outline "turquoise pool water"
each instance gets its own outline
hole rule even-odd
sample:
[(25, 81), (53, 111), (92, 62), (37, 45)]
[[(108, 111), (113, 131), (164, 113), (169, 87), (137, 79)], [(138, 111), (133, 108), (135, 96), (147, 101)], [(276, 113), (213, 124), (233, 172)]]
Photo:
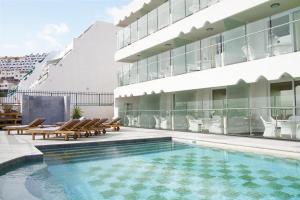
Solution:
[(252, 154), (246, 154), (171, 142), (172, 141), (152, 141), (121, 144), (108, 144), (43, 150), (45, 154), (45, 162), (29, 164), (0, 176), (0, 199), (10, 200), (21, 199), (32, 200), (36, 199), (51, 200), (55, 199), (64, 200), (97, 200), (102, 199), (121, 200), (126, 199), (131, 200), (140, 199), (153, 200), (176, 199), (180, 200), (191, 199), (223, 200), (227, 199), (250, 200), (254, 199), (281, 200), (300, 199), (300, 162), (296, 161)]

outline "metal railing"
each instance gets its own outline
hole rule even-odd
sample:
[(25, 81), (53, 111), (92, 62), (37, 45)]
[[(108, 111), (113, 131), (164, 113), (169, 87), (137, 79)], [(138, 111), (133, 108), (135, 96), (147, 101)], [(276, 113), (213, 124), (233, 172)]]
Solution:
[(254, 137), (261, 137), (279, 139), (300, 140), (300, 107), (263, 107), (261, 108), (235, 108), (213, 109), (194, 109), (172, 110), (143, 110), (119, 111), (119, 116), (125, 126), (134, 127), (156, 129), (163, 129), (179, 131), (188, 131), (192, 132), (218, 134)]
[[(233, 64), (241, 63), (271, 57), (299, 51), (300, 46), (295, 43), (300, 39), (299, 34), (292, 34), (295, 30), (295, 26), (300, 24), (300, 19), (297, 19), (275, 26), (252, 32), (251, 31), (247, 32), (247, 27), (249, 24), (238, 27), (229, 31), (223, 32), (214, 36), (197, 41), (193, 43), (194, 47), (190, 49), (187, 48), (189, 44), (169, 50), (160, 54), (143, 59), (133, 63), (124, 65), (118, 74), (119, 86), (128, 85), (177, 75), (206, 70), (213, 68), (227, 66)], [(238, 30), (239, 29), (243, 30), (244, 34), (240, 36), (226, 39), (224, 35), (229, 32)], [(282, 29), (290, 33), (281, 37), (274, 34), (276, 32)], [(207, 45), (203, 45), (203, 41), (208, 40), (206, 39), (213, 41), (213, 44)], [(181, 53), (172, 54), (173, 50), (178, 50), (179, 48), (183, 48)], [(167, 56), (160, 58), (165, 52)]]
[(34, 96), (69, 96), (71, 100), (71, 105), (80, 106), (112, 106), (114, 102), (114, 97), (113, 93), (105, 92), (98, 93), (96, 92), (83, 92), (61, 91), (43, 91), (23, 90), (16, 90), (12, 91), (0, 91), (0, 104), (12, 104), (16, 105), (22, 103), (22, 97), (23, 95)]

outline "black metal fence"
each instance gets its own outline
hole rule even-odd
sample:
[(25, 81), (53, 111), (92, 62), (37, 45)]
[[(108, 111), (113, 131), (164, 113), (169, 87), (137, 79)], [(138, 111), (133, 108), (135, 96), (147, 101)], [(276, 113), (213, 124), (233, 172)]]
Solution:
[(70, 96), (71, 100), (71, 104), (77, 106), (112, 106), (114, 102), (114, 97), (113, 93), (104, 92), (100, 93), (94, 92), (81, 92), (59, 91), (41, 91), (25, 90), (3, 91), (0, 90), (0, 104), (21, 104), (23, 95), (36, 96)]

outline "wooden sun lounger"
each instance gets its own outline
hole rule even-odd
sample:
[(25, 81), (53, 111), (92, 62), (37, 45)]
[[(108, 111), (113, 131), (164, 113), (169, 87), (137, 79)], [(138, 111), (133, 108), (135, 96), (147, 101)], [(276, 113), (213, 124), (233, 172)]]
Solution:
[(57, 136), (60, 135), (64, 135), (64, 139), (67, 141), (69, 140), (69, 136), (72, 135), (74, 139), (77, 139), (78, 136), (76, 132), (71, 130), (80, 120), (76, 120), (72, 119), (74, 120), (70, 120), (63, 125), (59, 127), (38, 128), (30, 129), (25, 131), (32, 134), (32, 139), (35, 140), (35, 136), (38, 134), (42, 135), (44, 140), (46, 137), (49, 138), (49, 135), (54, 134)]
[(104, 123), (108, 120), (107, 118), (103, 118), (101, 119), (92, 127), (90, 128), (94, 130), (94, 135), (97, 135), (102, 133), (104, 134), (106, 133), (105, 126), (102, 124)]
[(92, 131), (94, 131), (93, 127), (98, 123), (100, 119), (93, 119), (91, 120), (90, 121), (90, 122), (86, 124), (86, 125), (82, 127), (79, 133), (84, 133), (85, 137), (90, 137), (88, 136), (92, 135)]
[(85, 127), (93, 121), (90, 119), (85, 119), (83, 120), (82, 120), (69, 130), (76, 132), (75, 133), (79, 136), (77, 137), (81, 137), (81, 133), (84, 132), (85, 134), (86, 130), (85, 132)]
[(121, 124), (120, 123), (121, 118), (117, 118), (113, 119), (111, 122), (105, 123), (103, 123), (105, 129), (106, 128), (111, 128), (115, 131), (119, 131), (120, 129)]
[(32, 121), (32, 122), (27, 125), (23, 125), (9, 126), (3, 127), (4, 130), (7, 130), (7, 134), (10, 135), (10, 132), (13, 131), (17, 131), (17, 134), (23, 134), (24, 131), (32, 128), (35, 128), (42, 124), (45, 120), (44, 118), (36, 118), (36, 119)]

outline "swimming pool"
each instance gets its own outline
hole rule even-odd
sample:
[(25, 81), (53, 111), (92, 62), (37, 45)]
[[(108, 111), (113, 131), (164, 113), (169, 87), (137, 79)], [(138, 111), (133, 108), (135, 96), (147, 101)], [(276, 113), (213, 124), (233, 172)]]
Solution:
[(74, 200), (93, 200), (106, 199), (121, 200), (126, 199), (130, 200), (139, 199), (155, 200), (174, 199), (182, 200), (187, 199), (205, 199), (209, 200), (236, 199), (244, 200), (259, 199), (295, 199), (300, 199), (300, 161), (277, 158), (253, 154), (247, 154), (216, 149), (189, 145), (168, 140), (142, 141), (107, 144), (95, 144), (87, 146), (64, 147), (43, 149), (44, 155), (44, 162), (28, 164), (17, 169), (0, 176), (0, 199), (11, 200), (20, 199), (33, 200), (38, 199), (51, 200), (56, 199), (63, 200), (67, 199)]

